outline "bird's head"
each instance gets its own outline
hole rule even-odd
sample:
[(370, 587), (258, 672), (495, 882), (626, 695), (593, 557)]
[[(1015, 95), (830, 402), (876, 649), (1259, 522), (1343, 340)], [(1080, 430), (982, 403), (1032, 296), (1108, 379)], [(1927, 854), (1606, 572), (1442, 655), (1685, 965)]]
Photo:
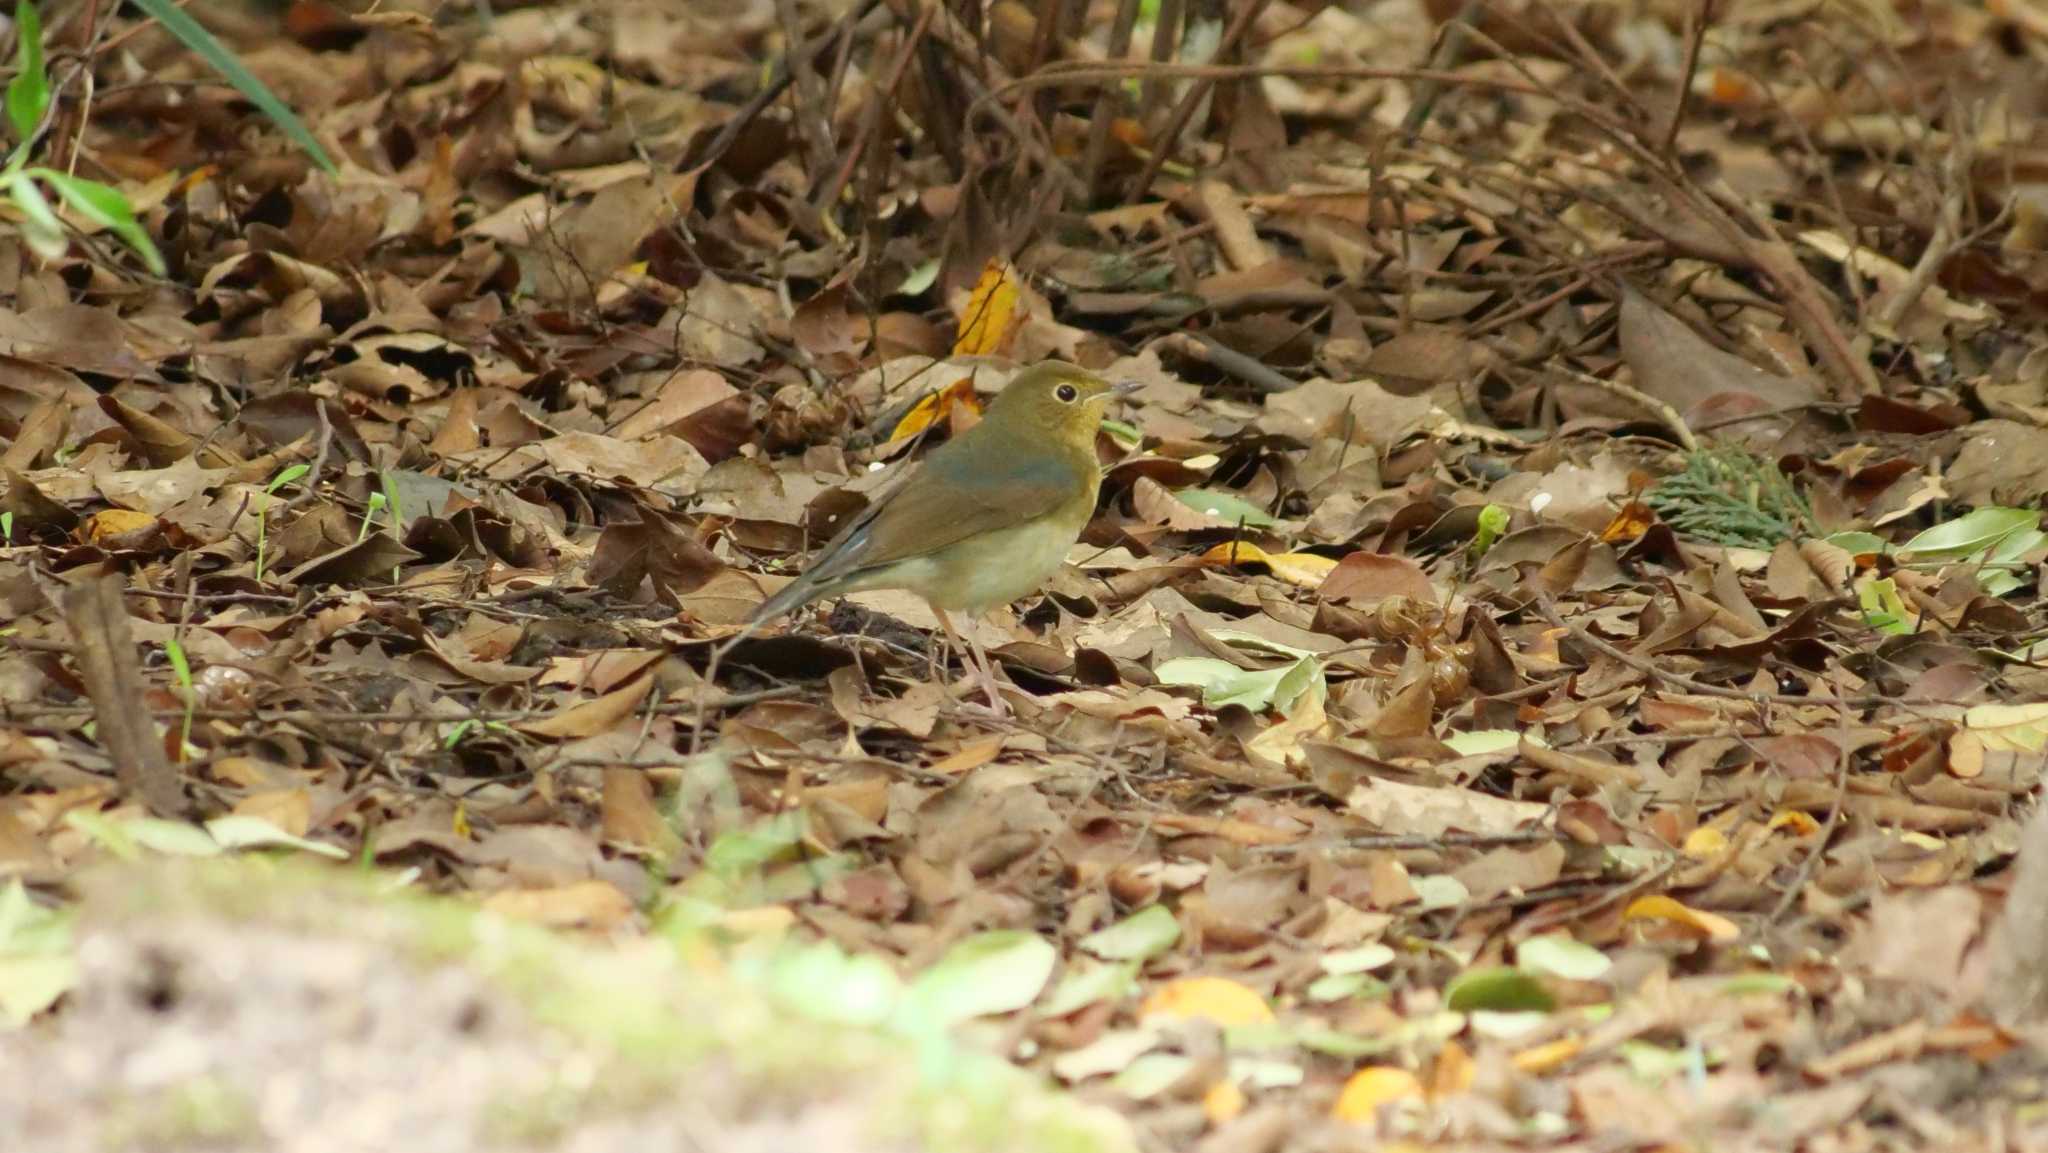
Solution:
[(1075, 366), (1049, 360), (1021, 370), (991, 403), (983, 419), (1032, 437), (1051, 439), (1079, 446), (1091, 446), (1111, 400), (1134, 390), (1135, 384), (1114, 384)]

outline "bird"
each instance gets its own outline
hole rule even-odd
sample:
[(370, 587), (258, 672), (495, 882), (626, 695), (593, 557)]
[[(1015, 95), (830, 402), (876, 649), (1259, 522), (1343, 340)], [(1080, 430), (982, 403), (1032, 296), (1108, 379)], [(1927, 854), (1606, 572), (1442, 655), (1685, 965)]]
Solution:
[[(1094, 442), (1110, 401), (1136, 390), (1136, 383), (1115, 384), (1064, 361), (1045, 361), (1023, 369), (997, 394), (978, 423), (939, 447), (841, 529), (795, 579), (768, 598), (750, 618), (742, 634), (819, 599), (867, 590), (894, 589), (915, 593), (929, 604), (956, 649), (960, 639), (949, 614), (957, 610), (977, 615), (1032, 593), (1058, 569), (1094, 513), (1102, 475)], [(994, 712), (1008, 714), (984, 649), (969, 637), (975, 669)]]

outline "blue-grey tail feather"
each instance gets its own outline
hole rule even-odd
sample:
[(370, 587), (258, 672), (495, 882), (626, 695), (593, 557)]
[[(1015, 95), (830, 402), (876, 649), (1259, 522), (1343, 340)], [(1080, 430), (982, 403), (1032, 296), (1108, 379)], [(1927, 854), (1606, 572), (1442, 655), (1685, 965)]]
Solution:
[(764, 623), (793, 611), (825, 594), (828, 590), (806, 577), (799, 577), (783, 587), (761, 604), (749, 618), (749, 625)]

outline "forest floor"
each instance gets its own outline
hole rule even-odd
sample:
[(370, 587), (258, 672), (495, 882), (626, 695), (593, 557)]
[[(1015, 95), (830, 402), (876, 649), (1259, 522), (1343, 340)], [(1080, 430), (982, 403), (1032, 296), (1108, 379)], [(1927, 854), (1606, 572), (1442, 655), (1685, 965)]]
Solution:
[[(51, 101), (17, 155), (120, 191), (139, 227), (65, 203), (56, 243), (18, 190), (0, 217), (0, 1015), (0, 1117), (25, 1070), (60, 1069), (34, 1147), (374, 1148), (397, 1131), (421, 1148), (806, 1147), (1007, 1147), (1045, 1123), (1072, 1149), (2048, 1149), (2048, 846), (2020, 851), (2048, 740), (2048, 532), (2048, 9), (2035, 0), (1909, 3), (1175, 0), (1081, 3), (758, 0), (237, 5), (188, 7), (307, 124), (331, 171), (167, 33), (119, 4), (58, 4), (42, 16)], [(822, 604), (713, 654), (837, 523), (939, 439), (969, 426), (1017, 366), (1055, 357), (1140, 386), (1104, 423), (1099, 512), (1044, 591), (965, 625), (999, 660), (1009, 715), (989, 710), (916, 597), (877, 591)], [(853, 1046), (805, 1105), (772, 1087), (806, 1078), (751, 1026), (678, 1035), (699, 986)], [(553, 999), (498, 946), (503, 932), (560, 974), (648, 965), (649, 1002)], [(183, 901), (182, 857), (234, 857), (265, 901)], [(915, 1123), (855, 1124), (900, 1099)]]

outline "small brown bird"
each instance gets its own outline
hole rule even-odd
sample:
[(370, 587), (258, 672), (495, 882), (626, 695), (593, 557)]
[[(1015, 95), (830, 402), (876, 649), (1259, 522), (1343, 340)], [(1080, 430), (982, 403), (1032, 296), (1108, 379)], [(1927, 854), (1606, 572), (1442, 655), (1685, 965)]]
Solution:
[[(948, 614), (958, 609), (977, 614), (1031, 593), (1056, 571), (1094, 512), (1102, 475), (1093, 444), (1109, 401), (1137, 387), (1113, 384), (1065, 362), (1045, 362), (1020, 371), (993, 401), (978, 424), (930, 453), (902, 482), (875, 500), (823, 547), (803, 574), (768, 599), (749, 621), (749, 628), (823, 597), (875, 589), (904, 589), (930, 603), (952, 642), (960, 641)], [(988, 658), (978, 642), (970, 641), (974, 662), (993, 709), (1006, 713)]]

